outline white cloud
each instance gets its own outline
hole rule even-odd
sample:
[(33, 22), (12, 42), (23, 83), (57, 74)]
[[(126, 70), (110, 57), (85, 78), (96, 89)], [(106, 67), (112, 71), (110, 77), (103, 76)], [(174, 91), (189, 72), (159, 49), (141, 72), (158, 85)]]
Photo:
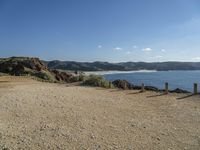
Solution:
[(133, 45), (134, 50), (135, 49), (139, 47), (137, 45)]
[(152, 50), (151, 48), (145, 48), (141, 50), (147, 52), (153, 51)]
[(193, 60), (198, 61), (200, 61), (200, 56), (198, 57), (193, 58)]
[(114, 50), (115, 51), (121, 51), (123, 49), (119, 47), (115, 47)]
[(156, 58), (163, 58), (163, 56), (159, 55), (157, 55)]
[(102, 49), (102, 45), (101, 45), (96, 46), (100, 49), (101, 47)]
[(165, 49), (161, 49), (161, 52), (165, 52), (166, 50)]
[(126, 52), (127, 56), (128, 55), (132, 53), (129, 51)]

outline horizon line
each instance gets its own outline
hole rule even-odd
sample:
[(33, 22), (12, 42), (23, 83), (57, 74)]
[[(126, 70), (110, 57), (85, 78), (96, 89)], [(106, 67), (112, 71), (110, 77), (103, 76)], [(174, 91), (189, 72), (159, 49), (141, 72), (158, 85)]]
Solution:
[(41, 57), (33, 56), (11, 56), (9, 57), (0, 57), (0, 59), (13, 58), (37, 58), (43, 61), (53, 61), (68, 62), (72, 62), (87, 63), (101, 62), (108, 63), (115, 63), (113, 64), (120, 63), (129, 63), (127, 62), (134, 63), (165, 63), (170, 62), (185, 63), (200, 63), (200, 61), (185, 61), (175, 60), (159, 61), (129, 61), (131, 60), (127, 61), (121, 61), (115, 62), (99, 60), (89, 61), (83, 61), (69, 60), (65, 59), (67, 60), (59, 59), (42, 59)]

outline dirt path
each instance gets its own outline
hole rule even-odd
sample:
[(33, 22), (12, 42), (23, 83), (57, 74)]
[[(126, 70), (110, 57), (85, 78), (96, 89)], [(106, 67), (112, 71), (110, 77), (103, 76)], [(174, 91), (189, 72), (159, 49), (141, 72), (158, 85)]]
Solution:
[(200, 96), (195, 96), (185, 97), (185, 95), (179, 94), (161, 95), (153, 92), (139, 93), (136, 91), (120, 91), (112, 89), (108, 90), (104, 89), (75, 86), (67, 86), (63, 84), (44, 83), (22, 78), (0, 77), (0, 149), (4, 147), (11, 149), (31, 149), (35, 150), (40, 149), (44, 150), (47, 149), (53, 150), (57, 149), (92, 150), (113, 149), (127, 150), (138, 149), (167, 150), (174, 149), (178, 150), (189, 149), (200, 150)]

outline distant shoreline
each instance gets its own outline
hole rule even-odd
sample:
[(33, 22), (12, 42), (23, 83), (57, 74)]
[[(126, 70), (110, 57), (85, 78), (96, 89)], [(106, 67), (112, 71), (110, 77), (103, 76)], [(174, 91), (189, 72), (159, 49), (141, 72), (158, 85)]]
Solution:
[(164, 71), (154, 70), (141, 70), (127, 71), (119, 71), (115, 70), (117, 71), (83, 71), (83, 73), (85, 73), (87, 75), (104, 75), (115, 74), (119, 74), (134, 73), (144, 73), (159, 72), (166, 72), (181, 71), (200, 71), (200, 70), (168, 70)]
[(114, 74), (118, 74), (133, 73), (146, 73), (153, 72), (157, 72), (157, 70), (138, 70), (134, 71), (89, 71), (83, 72), (87, 75), (101, 75)]

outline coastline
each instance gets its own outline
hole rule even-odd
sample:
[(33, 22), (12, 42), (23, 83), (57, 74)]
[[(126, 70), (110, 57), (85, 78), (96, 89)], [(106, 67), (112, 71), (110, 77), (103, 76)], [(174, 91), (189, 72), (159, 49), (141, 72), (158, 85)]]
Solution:
[(87, 75), (102, 75), (115, 74), (119, 74), (134, 73), (146, 73), (153, 72), (157, 72), (157, 70), (143, 70), (129, 71), (119, 71), (115, 70), (117, 71), (89, 71), (83, 72)]
[(200, 71), (192, 71), (194, 70), (186, 71), (182, 70), (174, 71), (173, 70), (167, 71), (146, 70), (145, 70), (141, 70), (137, 71), (103, 71), (89, 72), (85, 72), (86, 75), (99, 75), (104, 76), (105, 79), (112, 82), (116, 80), (125, 80), (132, 84), (133, 85), (137, 87), (135, 88), (141, 87), (142, 84), (145, 84), (145, 86), (149, 87), (155, 91), (163, 91), (166, 81), (169, 85), (169, 91), (174, 92), (192, 93), (193, 91), (193, 84), (195, 83), (199, 83), (200, 79), (199, 77)]
[(134, 73), (144, 73), (159, 72), (176, 72), (174, 71), (179, 72), (185, 71), (187, 72), (191, 71), (196, 72), (200, 72), (200, 70), (141, 70), (125, 71), (121, 71), (116, 70), (112, 71), (81, 71), (86, 75), (93, 75), (91, 74), (96, 75), (106, 75), (115, 74), (119, 74)]

